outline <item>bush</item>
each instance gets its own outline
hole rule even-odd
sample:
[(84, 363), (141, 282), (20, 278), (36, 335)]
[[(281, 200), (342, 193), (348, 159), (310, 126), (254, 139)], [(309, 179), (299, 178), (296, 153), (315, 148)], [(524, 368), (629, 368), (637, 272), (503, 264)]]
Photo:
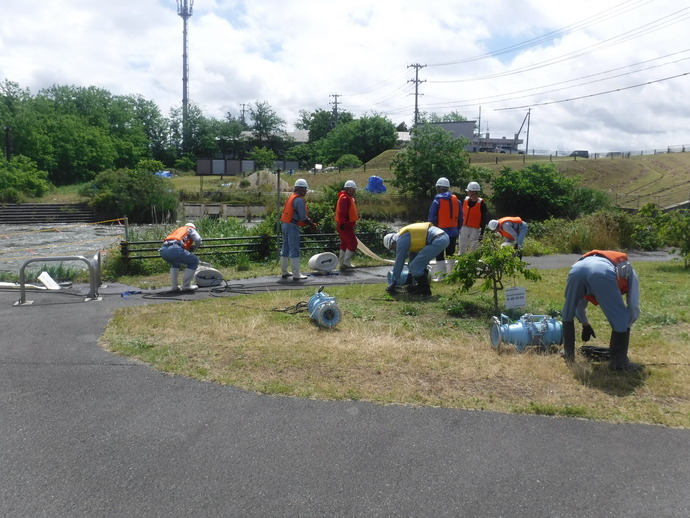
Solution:
[(356, 156), (352, 154), (345, 154), (338, 159), (335, 165), (341, 170), (344, 169), (352, 169), (361, 167), (362, 163), (360, 159)]
[(132, 223), (147, 223), (167, 221), (174, 221), (176, 217), (178, 201), (177, 196), (170, 187), (167, 179), (159, 177), (145, 170), (134, 170), (120, 169), (101, 172), (93, 182), (89, 183), (81, 190), (80, 194), (90, 199), (89, 205), (95, 210), (101, 219), (112, 219), (127, 216)]
[(21, 155), (15, 155), (9, 161), (0, 157), (0, 197), (4, 202), (17, 203), (24, 197), (40, 197), (47, 193), (52, 187), (52, 184), (48, 180), (48, 173), (44, 171), (40, 171), (35, 163), (30, 159)]

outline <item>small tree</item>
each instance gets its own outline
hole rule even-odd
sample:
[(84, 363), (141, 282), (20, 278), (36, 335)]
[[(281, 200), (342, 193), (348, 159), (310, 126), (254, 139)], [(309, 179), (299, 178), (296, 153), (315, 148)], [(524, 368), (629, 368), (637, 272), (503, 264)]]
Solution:
[(500, 315), (498, 299), (498, 294), (503, 288), (502, 280), (504, 276), (514, 276), (521, 273), (525, 279), (535, 281), (540, 280), (541, 276), (536, 269), (527, 267), (526, 263), (516, 256), (513, 247), (501, 247), (501, 240), (497, 234), (492, 233), (485, 237), (480, 246), (475, 251), (459, 256), (453, 270), (446, 278), (447, 282), (460, 284), (460, 291), (466, 292), (473, 287), (477, 279), (483, 279), (480, 287), (481, 291), (493, 290), (494, 306), (494, 312), (496, 316)]
[(254, 170), (268, 169), (272, 169), (273, 165), (277, 159), (277, 155), (272, 151), (264, 147), (254, 147), (254, 149), (248, 154), (248, 158), (254, 161)]

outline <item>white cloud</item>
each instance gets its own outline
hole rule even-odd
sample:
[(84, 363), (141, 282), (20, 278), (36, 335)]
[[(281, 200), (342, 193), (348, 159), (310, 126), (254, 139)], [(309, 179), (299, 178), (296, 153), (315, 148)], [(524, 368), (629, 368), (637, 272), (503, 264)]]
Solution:
[[(419, 109), (440, 114), (456, 111), (476, 120), (481, 107), (482, 130), (497, 136), (513, 137), (531, 106), (530, 148), (545, 151), (583, 149), (602, 151), (622, 149), (645, 150), (689, 143), (687, 93), (690, 81), (690, 49), (684, 44), (690, 9), (673, 0), (583, 0), (576, 2), (490, 0), (482, 3), (466, 0), (290, 0), (196, 0), (189, 24), (190, 98), (210, 116), (238, 115), (243, 105), (266, 100), (291, 127), (301, 110), (330, 109), (337, 93), (339, 107), (357, 115), (380, 112), (396, 123), (414, 121), (414, 63), (425, 66), (419, 70)], [(173, 0), (120, 0), (114, 3), (89, 0), (4, 0), (0, 28), (0, 80), (11, 80), (34, 93), (53, 84), (94, 85), (119, 95), (139, 94), (156, 102), (165, 114), (182, 102), (182, 21)], [(514, 45), (513, 52), (496, 53)]]

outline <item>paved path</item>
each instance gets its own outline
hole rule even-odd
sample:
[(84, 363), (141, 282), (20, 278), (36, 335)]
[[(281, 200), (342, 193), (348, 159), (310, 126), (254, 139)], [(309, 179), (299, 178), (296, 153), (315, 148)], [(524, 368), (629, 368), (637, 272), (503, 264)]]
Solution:
[[(161, 302), (154, 295), (121, 297), (127, 286), (113, 285), (101, 289), (102, 301), (84, 302), (77, 286), (72, 295), (29, 292), (34, 305), (14, 306), (18, 292), (0, 292), (0, 517), (74, 517), (392, 516), (507, 517), (690, 517), (690, 431), (642, 425), (617, 425), (580, 420), (445, 409), (379, 405), (351, 401), (329, 402), (264, 396), (233, 388), (166, 375), (141, 364), (114, 356), (99, 348), (96, 342), (116, 307)], [(361, 269), (350, 275), (309, 278), (308, 285), (349, 282), (384, 282), (387, 268)], [(273, 278), (241, 282), (243, 287), (285, 287)]]

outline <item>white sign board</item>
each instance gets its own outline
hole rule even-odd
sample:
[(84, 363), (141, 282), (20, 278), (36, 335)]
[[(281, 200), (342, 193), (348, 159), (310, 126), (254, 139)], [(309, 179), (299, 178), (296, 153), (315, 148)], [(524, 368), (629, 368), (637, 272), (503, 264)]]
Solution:
[(505, 290), (506, 298), (506, 308), (509, 309), (519, 307), (526, 307), (526, 289), (523, 287), (515, 287), (513, 288), (509, 288)]

